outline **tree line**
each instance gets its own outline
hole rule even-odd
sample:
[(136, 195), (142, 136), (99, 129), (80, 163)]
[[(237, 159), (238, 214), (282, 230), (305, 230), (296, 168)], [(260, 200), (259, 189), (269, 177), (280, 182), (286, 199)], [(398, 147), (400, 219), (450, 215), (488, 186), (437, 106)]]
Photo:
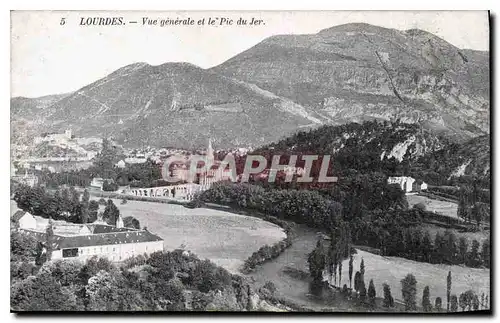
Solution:
[[(235, 275), (207, 260), (201, 260), (193, 254), (180, 250), (169, 252), (157, 252), (150, 255), (142, 255), (131, 258), (118, 265), (111, 262), (105, 258), (94, 257), (84, 262), (64, 259), (47, 262), (42, 265), (33, 265), (32, 245), (14, 233), (15, 242), (11, 251), (11, 308), (16, 311), (144, 311), (229, 310), (238, 311), (254, 309), (250, 297), (251, 286), (240, 276)], [(185, 296), (187, 290), (191, 295), (190, 300)]]
[[(378, 306), (387, 309), (395, 307), (395, 302), (391, 292), (390, 286), (386, 283), (383, 284), (383, 300), (377, 304), (376, 297), (376, 291), (373, 279), (369, 280), (368, 289), (366, 286), (364, 277), (366, 269), (364, 259), (361, 260), (359, 270), (354, 273), (353, 262), (353, 252), (349, 252), (349, 267), (348, 276), (349, 286), (345, 283), (341, 289), (340, 287), (342, 283), (341, 275), (342, 271), (341, 262), (339, 264), (339, 279), (333, 278), (333, 289), (338, 291), (347, 298), (352, 300), (354, 291), (354, 299), (361, 305), (374, 309)], [(330, 268), (332, 261), (335, 262), (332, 257), (332, 251), (338, 248), (338, 242), (333, 242), (327, 248), (320, 237), (315, 248), (308, 256), (308, 260), (310, 275), (312, 281), (311, 285), (317, 287), (311, 289), (317, 293), (319, 288), (332, 288), (329, 284), (325, 286), (324, 281), (324, 276), (327, 272), (331, 278), (332, 272)], [(401, 290), (403, 298), (403, 303), (405, 311), (417, 311), (430, 312), (435, 311), (439, 312), (443, 311), (443, 301), (440, 297), (436, 297), (433, 305), (431, 298), (429, 286), (425, 286), (423, 290), (421, 307), (419, 308), (417, 304), (417, 280), (413, 274), (408, 274), (401, 281)], [(467, 290), (459, 295), (451, 294), (452, 284), (452, 275), (450, 270), (447, 277), (446, 292), (447, 297), (445, 311), (452, 312), (457, 312), (459, 307), (464, 311), (475, 311), (489, 308), (488, 296), (483, 292), (480, 296), (471, 290)], [(335, 266), (333, 273), (335, 274), (337, 266)]]
[[(96, 221), (99, 216), (108, 224), (115, 225), (120, 213), (118, 208), (111, 199), (106, 200), (102, 199), (98, 202), (94, 200), (90, 200), (90, 195), (88, 191), (84, 189), (83, 195), (76, 191), (74, 187), (59, 189), (52, 193), (41, 187), (18, 186), (14, 194), (14, 200), (19, 208), (32, 214), (45, 218), (79, 224), (92, 223)], [(132, 216), (128, 216), (123, 219), (125, 227), (140, 229), (140, 222)], [(105, 206), (103, 212), (99, 215), (99, 204)]]
[[(429, 232), (418, 228), (429, 213), (419, 209), (408, 209), (404, 207), (372, 210), (368, 210), (360, 197), (358, 203), (354, 202), (357, 195), (345, 196), (343, 206), (336, 202), (316, 191), (285, 189), (274, 189), (246, 183), (237, 183), (221, 182), (214, 185), (198, 197), (202, 201), (228, 205), (235, 208), (242, 208), (268, 214), (282, 219), (305, 224), (310, 227), (320, 229), (330, 234), (335, 228), (342, 227), (343, 223), (348, 223), (350, 240), (354, 244), (364, 245), (379, 249), (382, 255), (403, 257), (409, 259), (432, 263), (457, 264), (464, 264), (471, 267), (490, 266), (490, 245), (489, 240), (483, 242), (482, 246), (474, 239), (471, 244), (466, 238), (457, 239), (456, 235), (451, 231), (440, 232), (432, 239)], [(360, 182), (360, 187), (364, 187)]]

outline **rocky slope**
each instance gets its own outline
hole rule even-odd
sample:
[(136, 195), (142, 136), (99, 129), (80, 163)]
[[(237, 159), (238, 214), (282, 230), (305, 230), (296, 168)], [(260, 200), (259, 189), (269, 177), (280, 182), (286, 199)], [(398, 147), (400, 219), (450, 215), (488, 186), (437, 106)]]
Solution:
[(450, 143), (431, 154), (428, 154), (419, 159), (414, 168), (417, 175), (427, 177), (431, 183), (433, 179), (450, 180), (465, 176), (477, 178), (487, 183), (491, 177), (491, 145), (489, 135), (484, 135), (472, 139), (462, 144)]
[(261, 88), (292, 100), (296, 103), (314, 110), (332, 123), (342, 123), (370, 119), (399, 120), (412, 123), (420, 123), (436, 132), (443, 132), (457, 139), (465, 139), (489, 132), (489, 54), (485, 52), (459, 49), (430, 33), (420, 30), (401, 31), (364, 24), (347, 24), (323, 30), (313, 35), (283, 35), (271, 37), (216, 67), (212, 71), (255, 84)]

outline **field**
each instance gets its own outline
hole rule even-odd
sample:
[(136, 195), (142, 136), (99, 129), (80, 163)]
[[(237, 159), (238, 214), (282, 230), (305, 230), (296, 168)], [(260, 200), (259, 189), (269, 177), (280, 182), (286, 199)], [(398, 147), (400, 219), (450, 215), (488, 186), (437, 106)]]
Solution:
[[(417, 279), (417, 306), (421, 305), (422, 291), (427, 284), (430, 289), (432, 303), (438, 295), (446, 304), (446, 278), (449, 270), (452, 270), (452, 292), (458, 295), (466, 290), (471, 289), (478, 293), (489, 294), (490, 274), (489, 269), (478, 269), (459, 266), (438, 265), (418, 262), (396, 257), (385, 257), (358, 250), (354, 258), (354, 273), (359, 270), (361, 258), (364, 258), (365, 266), (365, 283), (368, 288), (369, 281), (373, 278), (378, 298), (383, 296), (383, 283), (388, 283), (391, 288), (393, 297), (398, 301), (402, 301), (401, 286), (400, 282), (408, 273), (412, 273)], [(284, 297), (298, 304), (317, 309), (328, 308), (332, 310), (351, 310), (348, 304), (336, 303), (327, 305), (311, 298), (308, 294), (308, 278), (305, 274), (309, 273), (307, 261), (307, 255), (315, 247), (317, 234), (314, 230), (301, 227), (294, 244), (277, 258), (259, 267), (256, 272), (251, 274), (257, 286), (262, 286), (268, 279), (275, 284), (279, 296)], [(343, 265), (341, 285), (345, 284), (349, 285), (348, 276), (348, 260), (344, 260)]]
[[(393, 297), (397, 300), (402, 300), (401, 287), (400, 281), (409, 273), (413, 274), (417, 281), (417, 305), (421, 304), (422, 293), (425, 286), (428, 285), (430, 289), (431, 301), (433, 302), (436, 297), (440, 296), (445, 304), (446, 300), (446, 280), (448, 271), (452, 271), (452, 294), (459, 294), (469, 289), (471, 289), (480, 295), (483, 292), (489, 295), (490, 281), (490, 270), (486, 269), (480, 269), (457, 266), (442, 265), (423, 263), (396, 257), (385, 257), (358, 250), (358, 254), (354, 258), (354, 273), (359, 270), (359, 266), (362, 258), (364, 258), (365, 266), (365, 283), (368, 287), (369, 280), (373, 278), (376, 289), (377, 296), (383, 296), (383, 289), (382, 284), (387, 283), (391, 288)], [(348, 260), (343, 262), (342, 284), (348, 283)]]
[(407, 195), (407, 200), (411, 209), (414, 205), (422, 202), (426, 206), (426, 210), (432, 212), (438, 213), (450, 217), (457, 218), (457, 204), (452, 202), (438, 200), (436, 199), (431, 199), (427, 197), (423, 196), (415, 195)]
[(139, 220), (141, 225), (164, 239), (165, 250), (172, 250), (178, 248), (182, 248), (193, 252), (202, 259), (207, 258), (220, 265), (232, 272), (236, 273), (247, 258), (265, 244), (272, 244), (284, 238), (285, 234), (281, 228), (275, 225), (257, 218), (239, 215), (221, 211), (202, 208), (192, 209), (186, 208), (180, 205), (155, 203), (151, 202), (129, 201), (125, 204), (120, 204), (120, 200), (112, 200), (119, 209), (122, 217), (132, 216)]

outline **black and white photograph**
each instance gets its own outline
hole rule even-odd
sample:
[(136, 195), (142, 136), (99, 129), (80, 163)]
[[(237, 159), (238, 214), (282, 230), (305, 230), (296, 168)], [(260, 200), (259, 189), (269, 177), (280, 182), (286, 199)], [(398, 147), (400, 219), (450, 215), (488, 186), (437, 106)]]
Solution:
[(242, 312), (243, 316), (261, 312), (459, 315), (492, 313), (492, 149), (490, 45), (491, 12), (484, 11), (110, 11), (12, 10), (10, 20), (10, 313), (51, 313)]

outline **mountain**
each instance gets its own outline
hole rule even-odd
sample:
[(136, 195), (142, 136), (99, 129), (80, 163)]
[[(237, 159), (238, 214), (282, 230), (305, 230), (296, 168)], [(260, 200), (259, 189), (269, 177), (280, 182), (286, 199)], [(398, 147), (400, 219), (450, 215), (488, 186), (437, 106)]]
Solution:
[(255, 86), (207, 71), (188, 63), (169, 63), (158, 66), (153, 66), (143, 63), (137, 63), (122, 68), (99, 80), (63, 98), (44, 109), (44, 123), (48, 130), (59, 131), (70, 128), (81, 137), (100, 135), (114, 138), (128, 145), (135, 146), (176, 146), (186, 148), (194, 148), (206, 145), (209, 136), (218, 147), (233, 146), (250, 146), (259, 145), (278, 138), (299, 128), (313, 124), (320, 124), (321, 121), (297, 104), (262, 90)]
[(10, 103), (11, 125), (11, 142), (22, 143), (27, 144), (31, 142), (33, 136), (40, 133), (40, 129), (43, 128), (43, 124), (46, 116), (45, 113), (46, 109), (69, 94), (60, 94), (58, 95), (50, 95), (36, 98), (16, 97), (12, 98)]
[[(220, 65), (210, 69), (203, 69), (188, 63), (167, 63), (159, 66), (137, 63), (123, 67), (99, 80), (65, 96), (34, 99), (12, 98), (11, 113), (13, 127), (17, 133), (56, 131), (60, 132), (70, 127), (78, 137), (96, 136), (111, 137), (126, 146), (173, 146), (185, 148), (205, 147), (210, 136), (217, 148), (246, 147), (258, 147), (284, 138), (304, 129), (313, 129), (326, 124), (336, 125), (373, 119), (418, 124), (435, 134), (446, 136), (460, 142), (489, 133), (489, 53), (459, 49), (434, 35), (420, 30), (401, 31), (362, 24), (347, 24), (326, 29), (312, 35), (288, 35), (272, 36)], [(26, 124), (30, 131), (24, 131)]]
[(330, 27), (312, 35), (280, 35), (271, 37), (215, 67), (211, 71), (248, 82), (315, 111), (333, 123), (357, 122), (368, 119), (399, 120), (410, 123), (420, 123), (437, 133), (443, 133), (457, 140), (464, 140), (489, 132), (489, 52), (461, 50), (433, 34), (417, 29), (402, 31), (358, 23)]

